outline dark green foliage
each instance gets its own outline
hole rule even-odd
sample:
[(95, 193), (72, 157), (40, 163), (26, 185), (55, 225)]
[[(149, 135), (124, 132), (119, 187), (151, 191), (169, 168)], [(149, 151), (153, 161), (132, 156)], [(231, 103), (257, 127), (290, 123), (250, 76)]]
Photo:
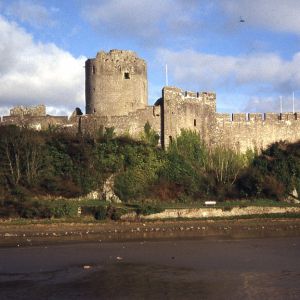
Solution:
[[(300, 143), (289, 144), (284, 142), (275, 143), (259, 155), (255, 152), (249, 151), (245, 154), (240, 154), (232, 150), (221, 147), (208, 148), (201, 140), (198, 133), (183, 129), (181, 135), (173, 141), (168, 150), (164, 151), (156, 146), (157, 135), (146, 122), (142, 141), (136, 141), (128, 136), (116, 137), (113, 128), (103, 128), (96, 137), (81, 135), (72, 135), (54, 130), (40, 132), (13, 126), (0, 127), (0, 201), (0, 216), (20, 216), (28, 218), (75, 216), (77, 208), (70, 202), (43, 203), (31, 201), (34, 196), (61, 196), (68, 198), (84, 195), (101, 187), (106, 179), (114, 174), (115, 186), (115, 193), (124, 201), (128, 203), (147, 200), (185, 203), (207, 199), (222, 201), (227, 199), (264, 197), (280, 200), (288, 196), (295, 188), (300, 194)], [(118, 219), (122, 213), (117, 207), (110, 207), (105, 210), (105, 218)], [(99, 219), (104, 218), (104, 208), (99, 207), (90, 214)]]
[(278, 142), (273, 144), (254, 159), (250, 167), (244, 171), (242, 175), (238, 180), (237, 184), (242, 195), (253, 197), (265, 197), (280, 200), (292, 193), (295, 188), (299, 194), (300, 188), (300, 143), (289, 144), (285, 142)]
[(115, 192), (122, 200), (127, 201), (144, 197), (149, 192), (150, 186), (158, 180), (158, 173), (164, 161), (164, 153), (159, 149), (154, 148), (149, 145), (141, 143), (136, 143), (132, 145), (129, 144), (121, 145), (119, 150), (122, 158), (123, 158), (123, 167), (120, 171), (115, 180)]
[(58, 218), (68, 217), (72, 217), (77, 216), (78, 212), (78, 205), (70, 201), (66, 200), (62, 201), (57, 200), (46, 204), (49, 208), (51, 217)]
[(147, 121), (144, 127), (144, 132), (143, 139), (144, 141), (152, 146), (157, 146), (159, 139), (159, 135), (152, 129), (150, 124), (149, 121)]
[(136, 213), (139, 215), (149, 215), (162, 212), (164, 209), (157, 205), (153, 206), (154, 205), (145, 204), (147, 205), (143, 205), (139, 206), (136, 210)]
[(33, 218), (48, 218), (52, 217), (52, 215), (50, 207), (46, 203), (42, 203), (37, 201), (25, 201), (9, 200), (5, 200), (0, 203), (1, 204), (0, 209), (0, 216), (5, 217), (10, 217)]
[(105, 220), (107, 217), (107, 208), (102, 206), (100, 206), (96, 208), (94, 214), (96, 220)]

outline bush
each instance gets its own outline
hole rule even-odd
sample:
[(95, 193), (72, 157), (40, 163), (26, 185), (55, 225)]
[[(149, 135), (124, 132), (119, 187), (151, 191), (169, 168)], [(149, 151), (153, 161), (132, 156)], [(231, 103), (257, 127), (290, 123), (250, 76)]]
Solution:
[(266, 176), (264, 179), (262, 186), (262, 194), (268, 198), (274, 199), (278, 201), (284, 199), (285, 192), (285, 188), (283, 184), (284, 183), (279, 182), (275, 177), (271, 176)]
[(263, 176), (262, 175), (260, 171), (255, 168), (251, 167), (244, 171), (243, 172), (237, 180), (236, 185), (238, 189), (240, 192), (241, 197), (260, 197), (262, 193)]
[(115, 207), (111, 205), (109, 205), (107, 209), (107, 217), (110, 219), (115, 221), (120, 220), (121, 216), (123, 215), (125, 211), (120, 208)]
[(136, 209), (136, 213), (139, 215), (149, 215), (162, 212), (163, 211), (165, 210), (159, 206), (145, 205), (143, 205), (141, 206)]
[(99, 206), (95, 209), (94, 216), (96, 220), (105, 220), (107, 217), (107, 208), (103, 206)]
[(14, 209), (21, 218), (49, 218), (53, 215), (51, 215), (51, 211), (48, 206), (39, 202), (35, 201), (16, 201), (12, 204), (11, 208), (15, 208)]
[(67, 200), (57, 200), (50, 203), (48, 203), (48, 206), (50, 211), (51, 217), (59, 218), (68, 217), (72, 217), (77, 216), (78, 212), (78, 205)]

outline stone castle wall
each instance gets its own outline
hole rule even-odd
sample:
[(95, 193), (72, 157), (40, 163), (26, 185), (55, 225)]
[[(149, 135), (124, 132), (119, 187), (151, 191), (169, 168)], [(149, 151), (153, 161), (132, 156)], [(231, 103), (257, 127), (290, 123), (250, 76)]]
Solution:
[(144, 131), (144, 127), (147, 121), (149, 122), (151, 126), (156, 132), (160, 133), (160, 107), (154, 106), (147, 106), (146, 108), (140, 109), (134, 112), (130, 112), (128, 115), (108, 117), (108, 116), (103, 117), (95, 115), (85, 115), (80, 118), (80, 131), (85, 134), (96, 134), (101, 129), (105, 129), (105, 127), (114, 127), (116, 135), (124, 135), (128, 134), (133, 137), (138, 138)]
[(18, 126), (31, 128), (37, 130), (46, 130), (50, 128), (51, 127), (60, 127), (64, 126), (68, 124), (68, 117), (66, 116), (50, 116), (48, 115), (46, 116), (3, 116), (1, 123), (0, 121), (0, 126), (14, 125), (18, 125)]
[(125, 115), (138, 109), (146, 108), (148, 99), (147, 76), (147, 70), (145, 61), (139, 58), (133, 51), (113, 50), (107, 53), (102, 51), (97, 54), (96, 58), (87, 60), (85, 65), (86, 75), (86, 114), (96, 114), (100, 116), (116, 116)]
[(66, 127), (76, 127), (67, 116), (52, 116), (46, 114), (46, 105), (39, 105), (35, 106), (21, 106), (13, 107), (10, 111), (10, 116), (3, 116), (0, 120), (0, 126), (16, 125), (18, 126), (30, 128), (37, 130), (46, 130), (52, 127), (57, 127), (61, 128)]
[(215, 138), (213, 134), (216, 124), (216, 95), (213, 93), (203, 92), (201, 93), (187, 92), (175, 87), (166, 87), (163, 89), (162, 102), (162, 143), (163, 147), (168, 147), (169, 143), (179, 135), (182, 128), (193, 130), (200, 133), (201, 137), (210, 145), (215, 143)]
[(265, 148), (276, 141), (285, 140), (292, 142), (297, 142), (300, 138), (300, 113), (287, 113), (279, 114), (275, 113), (255, 114), (247, 114), (217, 114), (217, 124), (216, 131), (217, 140), (224, 145), (238, 150), (244, 152), (248, 149), (255, 149), (260, 150)]
[(46, 106), (44, 105), (38, 105), (36, 106), (31, 106), (27, 107), (23, 106), (19, 106), (13, 107), (10, 111), (10, 116), (30, 116), (37, 117), (46, 116)]

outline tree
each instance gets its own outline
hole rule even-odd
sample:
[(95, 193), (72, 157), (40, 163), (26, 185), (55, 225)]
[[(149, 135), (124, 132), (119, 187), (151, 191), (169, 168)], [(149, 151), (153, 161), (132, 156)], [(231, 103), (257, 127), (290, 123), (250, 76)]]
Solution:
[(159, 139), (159, 135), (152, 129), (150, 124), (149, 121), (147, 121), (144, 126), (144, 132), (142, 136), (142, 140), (143, 140), (147, 143), (153, 146), (157, 146)]

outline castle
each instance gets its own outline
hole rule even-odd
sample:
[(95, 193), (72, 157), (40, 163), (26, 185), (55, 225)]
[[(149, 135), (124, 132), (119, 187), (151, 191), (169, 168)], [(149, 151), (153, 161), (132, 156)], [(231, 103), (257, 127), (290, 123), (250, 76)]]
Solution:
[(95, 58), (87, 60), (85, 65), (86, 79), (85, 87), (86, 95), (86, 114), (82, 114), (78, 107), (74, 112), (71, 117), (46, 115), (46, 111), (44, 105), (33, 108), (15, 107), (10, 112), (10, 116), (4, 116), (1, 120), (0, 125), (15, 124), (21, 126), (27, 126), (40, 130), (46, 129), (50, 126), (56, 126), (74, 133), (83, 133), (94, 134), (98, 132), (100, 128), (114, 127), (117, 134), (129, 134), (134, 137), (139, 137), (143, 131), (145, 123), (149, 122), (151, 126), (160, 135), (160, 143), (163, 148), (167, 148), (170, 142), (180, 134), (181, 129), (188, 129), (198, 132), (208, 145), (215, 145), (220, 144), (244, 152), (248, 149), (263, 149), (275, 141), (284, 140), (294, 142), (300, 139), (300, 113), (252, 113), (224, 114), (216, 112), (216, 94), (211, 92), (190, 92), (174, 87), (167, 86), (162, 89), (162, 96), (152, 105), (148, 105), (148, 93), (147, 70), (146, 62), (137, 56), (133, 51), (112, 50), (107, 53), (100, 51)]

